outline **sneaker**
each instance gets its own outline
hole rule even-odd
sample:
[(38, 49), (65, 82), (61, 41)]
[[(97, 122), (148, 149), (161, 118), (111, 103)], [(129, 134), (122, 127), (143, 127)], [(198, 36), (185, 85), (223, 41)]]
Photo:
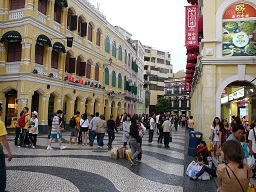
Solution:
[(35, 149), (35, 146), (32, 145), (31, 148)]
[(66, 149), (68, 147), (64, 146), (60, 146), (60, 150)]
[(135, 163), (134, 159), (131, 158), (129, 159), (132, 165), (133, 164)]
[(47, 150), (53, 150), (53, 149), (50, 145), (49, 147), (48, 145)]

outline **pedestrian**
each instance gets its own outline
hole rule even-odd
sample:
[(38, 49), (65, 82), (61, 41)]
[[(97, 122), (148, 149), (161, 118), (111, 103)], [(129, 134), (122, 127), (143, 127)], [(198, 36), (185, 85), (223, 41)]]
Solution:
[(140, 144), (141, 139), (139, 135), (139, 130), (136, 122), (137, 122), (138, 117), (137, 116), (133, 116), (132, 120), (131, 118), (130, 134), (129, 132), (130, 136), (130, 140), (131, 152), (131, 157), (130, 159), (131, 165), (137, 165), (136, 160), (135, 162), (135, 158), (137, 158), (137, 157), (141, 152), (141, 142)]
[[(250, 155), (254, 155), (254, 158), (256, 158), (256, 118), (254, 121), (254, 127), (250, 130), (248, 138), (249, 142), (249, 153)], [(256, 168), (254, 168), (253, 171), (253, 178), (256, 178)]]
[(209, 151), (205, 141), (201, 141), (197, 147), (196, 149), (196, 153), (199, 157), (200, 156), (200, 152), (204, 150), (208, 152), (206, 153), (210, 154), (208, 155), (211, 156), (211, 152)]
[(171, 125), (169, 119), (169, 117), (166, 117), (166, 118), (162, 125), (163, 130), (164, 142), (164, 146), (167, 148), (171, 147), (169, 145), (169, 141), (171, 140), (169, 140), (172, 133)]
[[(3, 192), (5, 191), (6, 187), (7, 174), (6, 173), (5, 155), (3, 149), (4, 146), (8, 154), (8, 156), (7, 160), (10, 161), (12, 160), (12, 155), (8, 142), (7, 135), (7, 131), (4, 122), (3, 123), (0, 119), (0, 191)], [(1, 102), (0, 105), (0, 117), (3, 113), (3, 108)]]
[(221, 144), (220, 141), (221, 143), (220, 134), (220, 119), (217, 117), (215, 117), (212, 124), (210, 128), (211, 128), (211, 135), (210, 139), (213, 144), (214, 148), (214, 157), (216, 157), (216, 153), (218, 148), (219, 148)]
[(101, 119), (99, 118), (99, 114), (97, 111), (95, 114), (95, 117), (93, 117), (90, 123), (91, 131), (90, 146), (93, 146), (94, 140), (96, 136), (96, 128), (97, 122)]
[(30, 123), (30, 115), (28, 113), (29, 109), (28, 107), (24, 107), (23, 109), (23, 113), (21, 117), (19, 119), (18, 124), (21, 129), (22, 129), (21, 132), (22, 132), (20, 136), (20, 142), (18, 146), (19, 147), (24, 146), (26, 143), (28, 146), (29, 142), (27, 131)]
[[(245, 131), (243, 126), (241, 125), (237, 126), (234, 126), (234, 128), (232, 130), (233, 133), (229, 135), (229, 137), (225, 140), (227, 141), (231, 140), (235, 140), (236, 141), (240, 144), (240, 138), (243, 137), (244, 137), (244, 131)], [(249, 137), (252, 138), (252, 137), (253, 136)]]
[(81, 120), (80, 121), (80, 128), (82, 135), (82, 145), (87, 145), (87, 135), (89, 128), (89, 124), (90, 126), (89, 121), (87, 117), (87, 115), (85, 112), (82, 116)]
[(37, 119), (38, 113), (35, 111), (33, 111), (32, 114), (32, 118), (30, 120), (29, 138), (31, 142), (31, 148), (35, 149), (34, 148), (36, 147), (37, 137), (39, 131), (38, 130), (38, 117)]
[(174, 118), (174, 126), (176, 131), (177, 131), (179, 123), (179, 118), (177, 114), (176, 114)]
[[(18, 123), (17, 123), (15, 131), (15, 144), (17, 147), (20, 143), (20, 138), (23, 137), (22, 132), (22, 127), (21, 129)], [(19, 120), (23, 114), (25, 112), (21, 111), (19, 119), (16, 121), (19, 122)]]
[(229, 126), (229, 124), (226, 119), (223, 119), (220, 124), (220, 130), (221, 144), (223, 144), (229, 136), (231, 133), (232, 135), (231, 128)]
[(79, 132), (80, 132), (80, 112), (78, 111), (76, 111), (74, 115), (70, 120), (71, 133), (70, 138), (70, 145), (72, 145), (72, 142), (74, 136), (75, 145), (79, 144), (78, 143), (78, 140), (77, 140)]
[(142, 158), (142, 139), (146, 131), (146, 127), (143, 125), (144, 124), (140, 122), (139, 117), (137, 121), (136, 119), (137, 123), (136, 121), (139, 130), (140, 142), (139, 140), (140, 143), (141, 151), (137, 157), (137, 161), (138, 159), (140, 161)]
[(158, 141), (157, 142), (162, 144), (163, 134), (163, 127), (162, 126), (165, 120), (165, 119), (164, 115), (160, 115), (159, 119), (159, 123), (158, 127), (159, 133)]
[(188, 119), (187, 124), (189, 132), (190, 133), (192, 131), (194, 131), (194, 123), (193, 116), (190, 116), (189, 121)]
[(157, 133), (159, 133), (159, 129), (160, 125), (159, 121), (160, 119), (160, 114), (161, 113), (157, 112), (155, 117), (155, 121), (157, 130)]
[(217, 172), (219, 187), (217, 190), (217, 192), (241, 191), (246, 192), (249, 185), (250, 180), (252, 176), (252, 172), (248, 165), (243, 163), (243, 151), (240, 143), (236, 141), (232, 140), (229, 140), (224, 143), (223, 142), (221, 155), (223, 160), (224, 160), (228, 163), (226, 164), (222, 164), (218, 165)]
[(116, 127), (120, 127), (120, 120), (119, 113), (116, 118), (115, 124), (116, 122)]
[(126, 119), (125, 123), (124, 121), (123, 124), (123, 131), (122, 142), (125, 144), (123, 145), (125, 148), (130, 137), (129, 132), (130, 134), (131, 119), (131, 118), (130, 114), (127, 114)]
[(107, 124), (105, 120), (105, 115), (103, 114), (100, 115), (100, 119), (101, 120), (97, 121), (96, 125), (96, 129), (97, 137), (98, 148), (102, 148), (104, 145), (103, 141), (104, 139), (105, 134), (107, 131)]
[(155, 129), (155, 117), (156, 117), (154, 112), (152, 112), (150, 116), (151, 116), (150, 121), (149, 136), (149, 143), (153, 143), (153, 137)]
[(112, 144), (115, 138), (115, 129), (117, 133), (118, 132), (117, 129), (117, 127), (115, 121), (113, 120), (113, 116), (111, 113), (110, 118), (107, 122), (107, 126), (108, 138), (108, 142), (107, 146), (111, 149), (112, 148)]
[(60, 135), (59, 135), (61, 127), (60, 126), (59, 122), (59, 118), (62, 114), (63, 112), (60, 110), (58, 110), (56, 114), (53, 118), (52, 124), (52, 128), (50, 138), (48, 144), (47, 150), (52, 150), (53, 148), (51, 146), (52, 139), (57, 139), (61, 150), (65, 149), (67, 147), (62, 145)]

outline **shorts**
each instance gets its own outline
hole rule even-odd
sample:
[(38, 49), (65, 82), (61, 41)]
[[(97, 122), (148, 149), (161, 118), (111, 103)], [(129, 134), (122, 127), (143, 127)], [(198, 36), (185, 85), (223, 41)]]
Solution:
[(52, 134), (51, 132), (50, 138), (55, 139), (62, 138), (60, 136), (62, 135), (58, 134)]
[(78, 129), (76, 128), (71, 128), (71, 136), (78, 137)]
[(86, 127), (80, 127), (80, 131), (83, 132), (88, 132), (88, 129), (90, 128)]

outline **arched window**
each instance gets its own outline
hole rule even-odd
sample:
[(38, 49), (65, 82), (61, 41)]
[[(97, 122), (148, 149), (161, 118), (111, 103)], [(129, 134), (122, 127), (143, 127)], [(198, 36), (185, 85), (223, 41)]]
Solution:
[(71, 9), (71, 8), (68, 9), (67, 24), (67, 28), (72, 31), (76, 30), (77, 28), (77, 15), (73, 15), (75, 14)]
[(118, 77), (118, 88), (120, 88), (121, 90), (122, 86), (122, 76), (119, 72)]
[(85, 76), (85, 74), (86, 62), (82, 62), (82, 58), (80, 57), (78, 57), (76, 65), (76, 75), (81, 76)]
[(96, 45), (99, 46), (100, 46), (101, 34), (101, 33), (100, 29), (97, 29), (96, 40)]
[(8, 45), (7, 61), (8, 62), (21, 61), (22, 45), (18, 42), (9, 42)]
[(69, 52), (66, 54), (65, 70), (66, 72), (71, 73), (75, 73), (75, 68), (76, 58), (71, 58), (71, 56)]
[(127, 63), (127, 51), (125, 49), (124, 61), (126, 65)]
[(95, 80), (98, 81), (99, 81), (99, 66), (100, 65), (96, 64), (95, 69)]
[(187, 106), (187, 102), (186, 95), (181, 101), (181, 106), (182, 108), (186, 108)]
[(109, 85), (109, 72), (108, 68), (105, 68), (105, 85)]
[(108, 36), (106, 36), (105, 43), (105, 52), (110, 53), (110, 40)]
[(78, 20), (78, 35), (82, 37), (86, 36), (87, 32), (87, 24), (83, 19), (81, 15)]
[(115, 71), (112, 71), (112, 87), (116, 87), (116, 75)]
[(92, 37), (93, 27), (92, 23), (89, 23), (88, 28), (88, 39), (91, 43), (92, 41)]
[(36, 44), (35, 53), (35, 63), (43, 65), (43, 60), (44, 50), (44, 46), (42, 45)]
[(55, 2), (54, 7), (54, 21), (57, 21), (55, 22), (61, 23), (61, 17), (62, 9), (61, 5), (57, 2)]
[(44, 14), (45, 15), (46, 15), (47, 9), (47, 4), (48, 0), (39, 0), (38, 3), (38, 10), (39, 12)]
[(114, 40), (112, 43), (112, 56), (116, 58), (116, 42)]
[(90, 79), (91, 75), (91, 60), (89, 60), (87, 61), (86, 70), (86, 78)]
[(59, 52), (54, 50), (52, 50), (51, 63), (51, 68), (58, 69), (58, 62)]
[(122, 60), (122, 48), (123, 47), (119, 46), (118, 53), (118, 58), (121, 62)]
[(130, 54), (128, 54), (128, 65), (130, 68)]

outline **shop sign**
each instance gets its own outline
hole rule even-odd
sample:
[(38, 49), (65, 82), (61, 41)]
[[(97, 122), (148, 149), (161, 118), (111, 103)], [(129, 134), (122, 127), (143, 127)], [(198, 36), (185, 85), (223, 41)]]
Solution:
[(223, 90), (222, 94), (227, 94), (228, 92), (227, 91), (227, 87)]
[(188, 46), (198, 45), (198, 6), (185, 6), (186, 10), (186, 17), (185, 25), (186, 23), (185, 30), (186, 30), (185, 33), (186, 34), (185, 45)]
[(229, 93), (228, 100), (230, 101), (238, 99), (244, 97), (244, 88), (241, 89), (230, 94)]
[(191, 84), (189, 83), (185, 83), (184, 91), (187, 92), (191, 92)]
[(256, 9), (248, 4), (241, 3), (233, 5), (226, 10), (223, 17), (223, 22), (222, 27), (223, 27), (222, 50), (222, 55), (226, 57), (227, 56), (256, 56)]
[(221, 104), (227, 103), (229, 99), (229, 97), (227, 96), (223, 97), (221, 99)]

